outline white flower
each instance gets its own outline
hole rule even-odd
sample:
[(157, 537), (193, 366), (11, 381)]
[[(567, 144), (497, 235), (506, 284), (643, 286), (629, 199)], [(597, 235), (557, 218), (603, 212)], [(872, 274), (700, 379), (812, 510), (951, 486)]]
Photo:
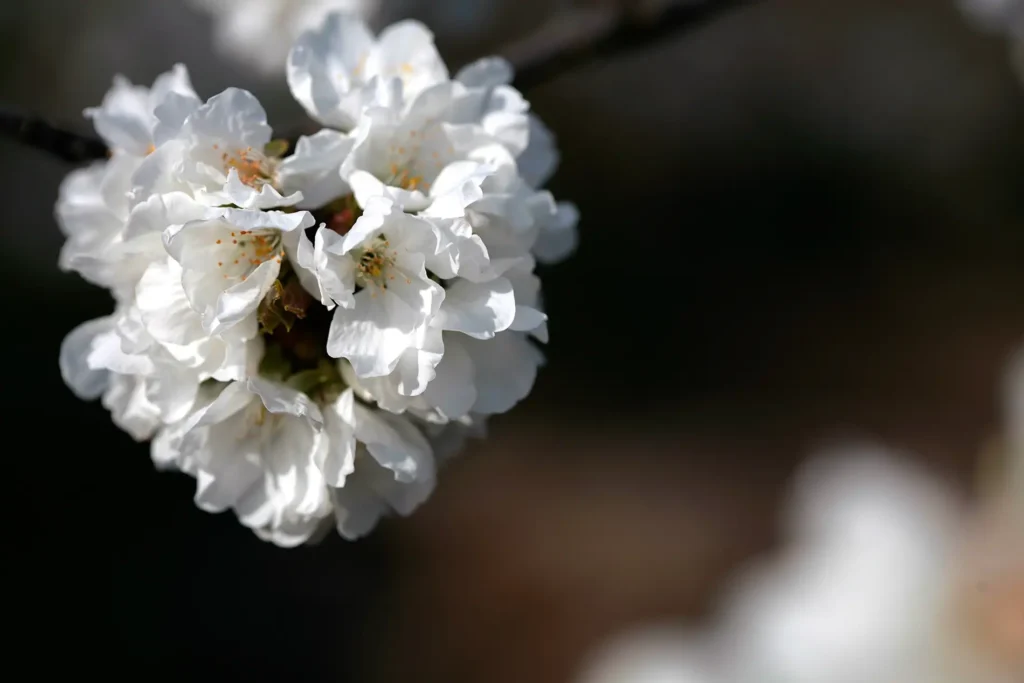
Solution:
[(133, 335), (135, 340), (144, 339), (164, 348), (180, 363), (191, 368), (203, 369), (209, 377), (222, 381), (243, 379), (246, 375), (245, 369), (253, 364), (249, 361), (252, 352), (250, 342), (258, 337), (257, 321), (252, 317), (214, 336), (206, 332), (201, 313), (193, 307), (182, 284), (183, 269), (174, 259), (166, 258), (150, 265), (141, 278), (137, 288), (133, 313), (138, 312), (135, 320), (145, 335)]
[(972, 20), (988, 30), (1008, 33), (1014, 35), (1024, 35), (1024, 3), (1019, 0), (959, 0), (962, 9)]
[(969, 19), (982, 29), (994, 33), (1000, 33), (1008, 37), (1012, 43), (1012, 58), (1019, 75), (1024, 79), (1024, 0), (960, 0), (959, 4)]
[(97, 131), (112, 150), (123, 152), (136, 157), (144, 157), (169, 138), (187, 115), (199, 105), (199, 99), (191, 84), (185, 65), (177, 64), (173, 70), (159, 76), (151, 88), (133, 85), (122, 76), (115, 77), (113, 88), (106, 95), (101, 106), (84, 110), (85, 114), (92, 119)]
[[(780, 556), (745, 574), (729, 593), (710, 631), (674, 635), (676, 658), (666, 659), (664, 646), (632, 659), (636, 669), (663, 662), (665, 680), (705, 683), (898, 683), (921, 680), (930, 683), (1014, 683), (1024, 665), (1020, 611), (1024, 601), (1024, 539), (1012, 531), (994, 543), (969, 544), (966, 510), (942, 483), (893, 452), (872, 446), (846, 446), (815, 458), (802, 472), (788, 514), (789, 543)], [(617, 676), (622, 657), (608, 657), (583, 683), (642, 680)]]
[(578, 679), (579, 683), (724, 683), (710, 673), (708, 664), (702, 660), (707, 656), (692, 634), (680, 627), (670, 624), (645, 626), (618, 635), (588, 657)]
[(189, 461), (197, 479), (196, 502), (201, 509), (211, 512), (234, 511), (240, 521), (262, 538), (285, 547), (298, 545), (308, 540), (331, 514), (331, 503), (324, 477), (315, 463), (316, 454), (324, 447), (323, 418), (320, 410), (307, 396), (285, 386), (257, 378), (226, 385), (216, 399), (192, 413), (185, 424), (174, 427), (181, 435), (177, 445), (169, 438), (160, 445), (176, 450), (175, 454), (164, 459)]
[(283, 73), (288, 54), (295, 40), (305, 31), (319, 25), (328, 12), (339, 11), (371, 19), (376, 13), (382, 0), (190, 0), (191, 4), (211, 14), (214, 21), (214, 38), (216, 47), (228, 56), (254, 68), (262, 75), (278, 77)]
[(397, 98), (398, 102), (411, 101), (426, 88), (447, 81), (449, 72), (434, 45), (432, 33), (417, 21), (403, 21), (388, 27), (375, 39), (363, 21), (356, 16), (332, 13), (316, 28), (305, 32), (298, 39), (288, 58), (287, 74), (292, 93), (314, 119), (326, 126), (348, 131), (355, 127), (367, 106)]
[(116, 423), (140, 441), (149, 438), (160, 425), (181, 420), (193, 409), (200, 384), (209, 379), (224, 381), (243, 377), (252, 372), (262, 348), (261, 339), (227, 345), (221, 340), (200, 340), (190, 348), (158, 343), (145, 332), (139, 310), (128, 307), (114, 316), (90, 321), (79, 326), (66, 337), (61, 347), (60, 366), (65, 381), (79, 397), (88, 400), (103, 396), (104, 406), (111, 410)]
[(364, 400), (375, 402), (383, 409), (397, 413), (408, 412), (429, 423), (442, 424), (508, 412), (530, 393), (536, 378), (538, 369), (544, 362), (543, 354), (521, 332), (503, 332), (486, 341), (477, 340), (462, 334), (446, 332), (440, 335), (434, 329), (417, 348), (406, 351), (395, 371), (386, 376), (361, 378), (343, 366), (343, 376)]
[[(437, 254), (439, 245), (438, 231), (429, 221), (406, 214), (384, 199), (370, 204), (364, 214), (343, 238), (325, 227), (318, 230), (311, 268), (317, 275), (323, 300), (337, 304), (327, 343), (327, 351), (332, 357), (348, 359), (360, 377), (383, 376), (394, 370), (403, 352), (414, 344), (417, 336), (437, 311), (444, 297), (443, 288), (428, 277), (425, 265), (428, 257)], [(310, 260), (299, 261), (310, 268)]]
[(284, 196), (274, 187), (279, 159), (267, 153), (267, 146), (271, 141), (271, 131), (263, 108), (250, 92), (230, 87), (179, 120), (163, 121), (161, 109), (156, 114), (173, 134), (145, 159), (135, 175), (133, 193), (137, 201), (159, 193), (178, 191), (189, 193), (202, 203), (212, 206), (232, 205), (244, 209), (267, 209), (293, 206), (303, 199), (300, 191)]
[(234, 209), (219, 209), (211, 217), (168, 228), (164, 235), (167, 251), (182, 267), (182, 285), (192, 307), (201, 313), (204, 327), (211, 334), (252, 319), (253, 314), (277, 278), (286, 255), (285, 244), (287, 234), (311, 227), (315, 220), (306, 212), (291, 213)]
[(393, 510), (402, 515), (409, 515), (430, 496), (435, 483), (435, 464), (431, 447), (421, 432), (404, 417), (373, 410), (357, 403), (350, 388), (324, 410), (326, 429), (329, 439), (329, 446), (318, 463), (332, 487), (331, 491), (338, 531), (346, 538), (353, 539), (363, 536), (373, 528), (381, 517)]
[[(387, 196), (410, 211), (424, 210), (452, 191), (460, 198), (482, 184), (487, 176), (503, 168), (507, 174), (515, 176), (515, 157), (526, 145), (528, 121), (520, 96), (492, 101), (493, 89), (468, 89), (458, 82), (445, 82), (424, 90), (408, 107), (374, 106), (366, 109), (358, 126), (352, 133), (355, 143), (352, 153), (342, 166), (342, 175), (351, 186), (361, 206), (374, 196)], [(488, 113), (490, 105), (509, 108)], [(477, 199), (482, 193), (476, 188)]]
[(740, 681), (770, 679), (812, 683), (835, 681), (895, 683), (911, 671), (914, 658), (937, 618), (957, 532), (957, 509), (954, 500), (929, 476), (869, 448), (838, 453), (816, 462), (803, 475), (791, 515), (796, 546), (783, 559), (746, 579), (725, 607), (725, 629), (746, 646), (744, 657), (735, 659), (735, 678)]
[(93, 284), (115, 289), (122, 275), (119, 262), (110, 258), (111, 251), (122, 238), (130, 209), (127, 193), (130, 187), (131, 177), (138, 165), (137, 159), (125, 154), (117, 154), (108, 161), (95, 163), (86, 168), (72, 171), (61, 185), (55, 213), (59, 225), (66, 238), (60, 253), (59, 264), (62, 270), (73, 270)]

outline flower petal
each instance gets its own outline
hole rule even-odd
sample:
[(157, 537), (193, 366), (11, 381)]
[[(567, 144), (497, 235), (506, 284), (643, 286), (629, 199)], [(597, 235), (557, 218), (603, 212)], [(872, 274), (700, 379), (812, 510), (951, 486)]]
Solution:
[(460, 332), (479, 339), (491, 339), (496, 334), (509, 328), (516, 316), (516, 304), (512, 283), (507, 278), (499, 278), (485, 283), (475, 283), (461, 278), (451, 282), (445, 292), (445, 298), (438, 313), (430, 324), (443, 330)]

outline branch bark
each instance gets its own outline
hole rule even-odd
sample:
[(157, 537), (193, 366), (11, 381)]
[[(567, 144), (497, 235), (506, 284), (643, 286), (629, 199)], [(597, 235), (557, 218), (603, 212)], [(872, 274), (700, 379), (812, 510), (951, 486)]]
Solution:
[(555, 79), (568, 72), (592, 62), (602, 61), (675, 38), (702, 25), (727, 11), (749, 4), (752, 0), (684, 0), (670, 3), (655, 10), (629, 12), (621, 8), (625, 2), (614, 3), (618, 6), (577, 10), (557, 16), (532, 35), (508, 46), (501, 52), (515, 67), (515, 85), (522, 92)]
[(0, 111), (0, 135), (7, 138), (36, 149), (69, 163), (80, 164), (108, 157), (108, 150), (104, 143), (97, 138), (76, 133), (53, 125), (33, 115), (5, 108)]
[[(751, 0), (683, 0), (653, 12), (631, 12), (621, 9), (625, 2), (562, 13), (525, 39), (511, 44), (499, 51), (516, 67), (514, 85), (523, 92), (591, 62), (607, 60), (618, 55), (654, 45), (699, 27), (709, 20)], [(106, 158), (110, 153), (101, 140), (53, 125), (33, 115), (4, 108), (0, 110), (0, 135), (73, 164), (79, 164)]]

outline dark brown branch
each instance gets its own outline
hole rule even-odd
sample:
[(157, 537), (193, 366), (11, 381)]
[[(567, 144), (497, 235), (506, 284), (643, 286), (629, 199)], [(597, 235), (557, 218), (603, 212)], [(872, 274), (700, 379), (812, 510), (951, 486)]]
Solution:
[[(529, 37), (511, 45), (501, 51), (515, 66), (515, 86), (525, 91), (593, 61), (603, 60), (640, 48), (645, 48), (693, 29), (723, 12), (745, 4), (751, 0), (685, 0), (671, 3), (665, 9), (647, 16), (611, 8), (571, 12), (559, 16)], [(3, 108), (0, 112), (0, 135), (37, 149), (70, 163), (78, 164), (106, 158), (109, 153), (103, 142), (93, 136), (79, 134), (53, 125), (35, 116)]]
[(76, 133), (54, 126), (35, 116), (3, 108), (0, 112), (0, 133), (4, 137), (43, 151), (64, 161), (76, 164), (106, 158), (108, 154), (107, 146), (100, 140), (93, 137)]
[(507, 47), (502, 53), (515, 67), (515, 84), (518, 89), (525, 91), (554, 79), (569, 71), (595, 61), (601, 61), (642, 48), (647, 48), (695, 29), (727, 11), (748, 4), (752, 0), (684, 0), (670, 3), (658, 12), (629, 12), (612, 8), (571, 11), (556, 17), (534, 34)]

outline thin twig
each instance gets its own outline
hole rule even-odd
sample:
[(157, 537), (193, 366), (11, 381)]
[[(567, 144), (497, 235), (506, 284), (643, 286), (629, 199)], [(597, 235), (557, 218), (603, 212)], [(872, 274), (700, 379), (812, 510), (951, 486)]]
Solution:
[(5, 108), (0, 109), (0, 133), (4, 137), (11, 139), (30, 147), (38, 149), (69, 163), (78, 164), (105, 158), (108, 154), (107, 147), (101, 140), (57, 127), (35, 116)]
[(673, 2), (659, 12), (648, 14), (612, 9), (569, 12), (556, 17), (534, 34), (509, 46), (502, 52), (515, 66), (515, 84), (518, 89), (525, 91), (554, 79), (569, 71), (594, 61), (605, 60), (641, 48), (647, 48), (696, 28), (727, 11), (746, 5), (752, 0), (688, 0), (681, 2)]
[[(673, 3), (651, 17), (612, 9), (569, 12), (557, 17), (528, 38), (513, 44), (501, 51), (515, 66), (515, 85), (521, 90), (527, 90), (592, 61), (602, 60), (640, 48), (647, 47), (695, 28), (725, 11), (744, 4), (751, 0), (690, 0)], [(110, 153), (101, 140), (58, 127), (35, 116), (3, 108), (0, 112), (0, 135), (37, 149), (70, 163), (78, 164), (106, 158)]]

